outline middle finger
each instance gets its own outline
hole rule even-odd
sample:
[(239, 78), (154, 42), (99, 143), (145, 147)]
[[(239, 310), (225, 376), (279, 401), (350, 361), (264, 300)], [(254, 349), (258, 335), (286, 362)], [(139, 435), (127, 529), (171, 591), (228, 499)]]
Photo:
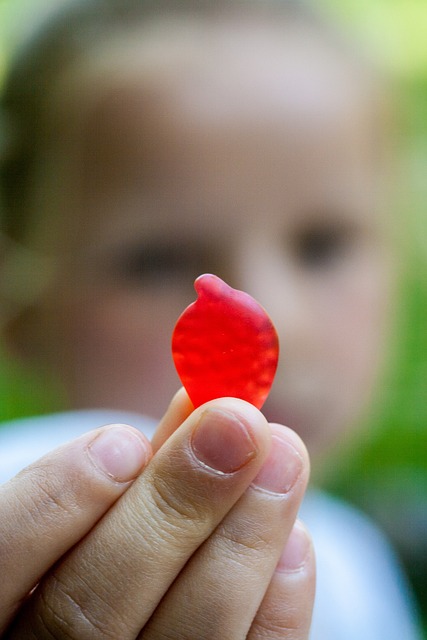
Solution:
[(288, 428), (272, 424), (272, 445), (270, 453), (260, 472), (245, 493), (228, 513), (214, 532), (187, 564), (150, 620), (141, 637), (145, 640), (153, 640), (160, 637), (178, 640), (222, 640), (226, 638), (241, 639), (246, 637), (266, 592), (279, 557), (291, 530), (308, 481), (309, 464), (306, 449), (297, 435)]

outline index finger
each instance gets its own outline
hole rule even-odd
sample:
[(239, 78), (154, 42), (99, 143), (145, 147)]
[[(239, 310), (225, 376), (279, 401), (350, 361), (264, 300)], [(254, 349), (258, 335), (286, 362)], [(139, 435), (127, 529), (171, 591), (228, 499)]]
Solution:
[(0, 616), (0, 635), (9, 623), (22, 601), (57, 560), (86, 534), (140, 473), (150, 457), (151, 448), (145, 437), (137, 430), (124, 425), (111, 425), (88, 433), (76, 440), (62, 446), (20, 472), (17, 476), (0, 487)]
[(185, 389), (182, 386), (174, 396), (166, 412), (160, 421), (158, 426), (152, 439), (152, 448), (155, 453), (164, 443), (189, 416), (194, 409), (194, 407)]

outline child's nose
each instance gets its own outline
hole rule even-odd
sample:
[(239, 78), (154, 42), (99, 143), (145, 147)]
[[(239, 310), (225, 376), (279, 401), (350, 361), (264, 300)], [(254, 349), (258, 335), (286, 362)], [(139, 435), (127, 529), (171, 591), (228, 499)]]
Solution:
[(309, 306), (309, 301), (305, 293), (303, 284), (290, 265), (286, 265), (285, 261), (271, 254), (262, 256), (258, 259), (252, 254), (230, 282), (231, 286), (246, 291), (251, 295), (264, 307), (274, 324), (278, 333), (282, 350), (307, 349), (313, 337), (312, 324), (315, 320)]

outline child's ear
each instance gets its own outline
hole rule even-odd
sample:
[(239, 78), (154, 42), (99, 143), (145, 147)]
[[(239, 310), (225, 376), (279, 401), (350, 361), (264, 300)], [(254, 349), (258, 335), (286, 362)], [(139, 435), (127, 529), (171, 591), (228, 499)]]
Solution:
[(11, 241), (6, 242), (1, 238), (6, 245), (6, 249), (3, 253), (0, 263), (0, 339), (6, 350), (14, 357), (24, 361), (35, 363), (41, 359), (45, 350), (45, 333), (41, 316), (44, 296), (52, 280), (54, 271), (51, 261), (26, 248)]
[(39, 327), (37, 309), (33, 306), (21, 310), (4, 321), (1, 330), (1, 334), (2, 343), (6, 352), (13, 358), (28, 364), (33, 364), (42, 360), (45, 356), (45, 351), (42, 344), (41, 333)]

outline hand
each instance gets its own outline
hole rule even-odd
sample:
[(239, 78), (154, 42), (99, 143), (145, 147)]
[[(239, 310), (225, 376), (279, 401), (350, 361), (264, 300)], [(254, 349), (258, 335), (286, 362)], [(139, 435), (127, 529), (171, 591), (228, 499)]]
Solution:
[[(33, 638), (126, 639), (194, 638), (307, 639), (314, 589), (313, 551), (305, 530), (294, 521), (308, 478), (308, 460), (303, 444), (293, 432), (278, 425), (268, 425), (260, 411), (237, 399), (219, 399), (192, 411), (182, 392), (172, 403), (152, 443), (157, 452), (138, 479), (123, 493), (123, 483), (111, 483), (122, 496), (112, 507), (104, 501), (89, 525), (87, 517), (74, 516), (82, 512), (81, 499), (85, 496), (86, 511), (94, 512), (92, 491), (80, 467), (70, 485), (65, 459), (56, 468), (56, 481), (49, 474), (48, 490), (40, 489), (29, 500), (33, 505), (44, 496), (44, 509), (32, 508), (30, 517), (22, 519), (18, 530), (27, 531), (15, 548), (12, 525), (3, 524), (4, 584), (15, 582), (17, 558), (25, 543), (25, 562), (21, 556), (18, 563), (26, 577), (12, 593), (4, 620), (14, 614), (14, 621), (3, 637), (11, 639)], [(18, 601), (32, 588), (25, 565), (33, 556), (37, 545), (38, 572), (32, 569), (32, 584), (45, 574), (25, 604), (19, 608)], [(17, 514), (23, 493), (18, 490), (23, 479), (18, 476), (13, 487), (6, 485), (8, 505), (17, 491), (20, 496), (14, 506)], [(40, 488), (47, 478), (42, 462)], [(62, 495), (59, 507), (55, 496)], [(147, 454), (146, 443), (139, 441)], [(145, 466), (141, 457), (139, 471)], [(288, 542), (281, 561), (279, 556)]]
[(151, 458), (151, 445), (139, 431), (123, 425), (115, 425), (98, 429), (62, 446), (22, 471), (14, 478), (0, 487), (0, 637), (4, 637), (5, 630), (13, 617), (22, 610), (22, 605), (45, 573), (67, 552), (82, 539), (125, 491)]

